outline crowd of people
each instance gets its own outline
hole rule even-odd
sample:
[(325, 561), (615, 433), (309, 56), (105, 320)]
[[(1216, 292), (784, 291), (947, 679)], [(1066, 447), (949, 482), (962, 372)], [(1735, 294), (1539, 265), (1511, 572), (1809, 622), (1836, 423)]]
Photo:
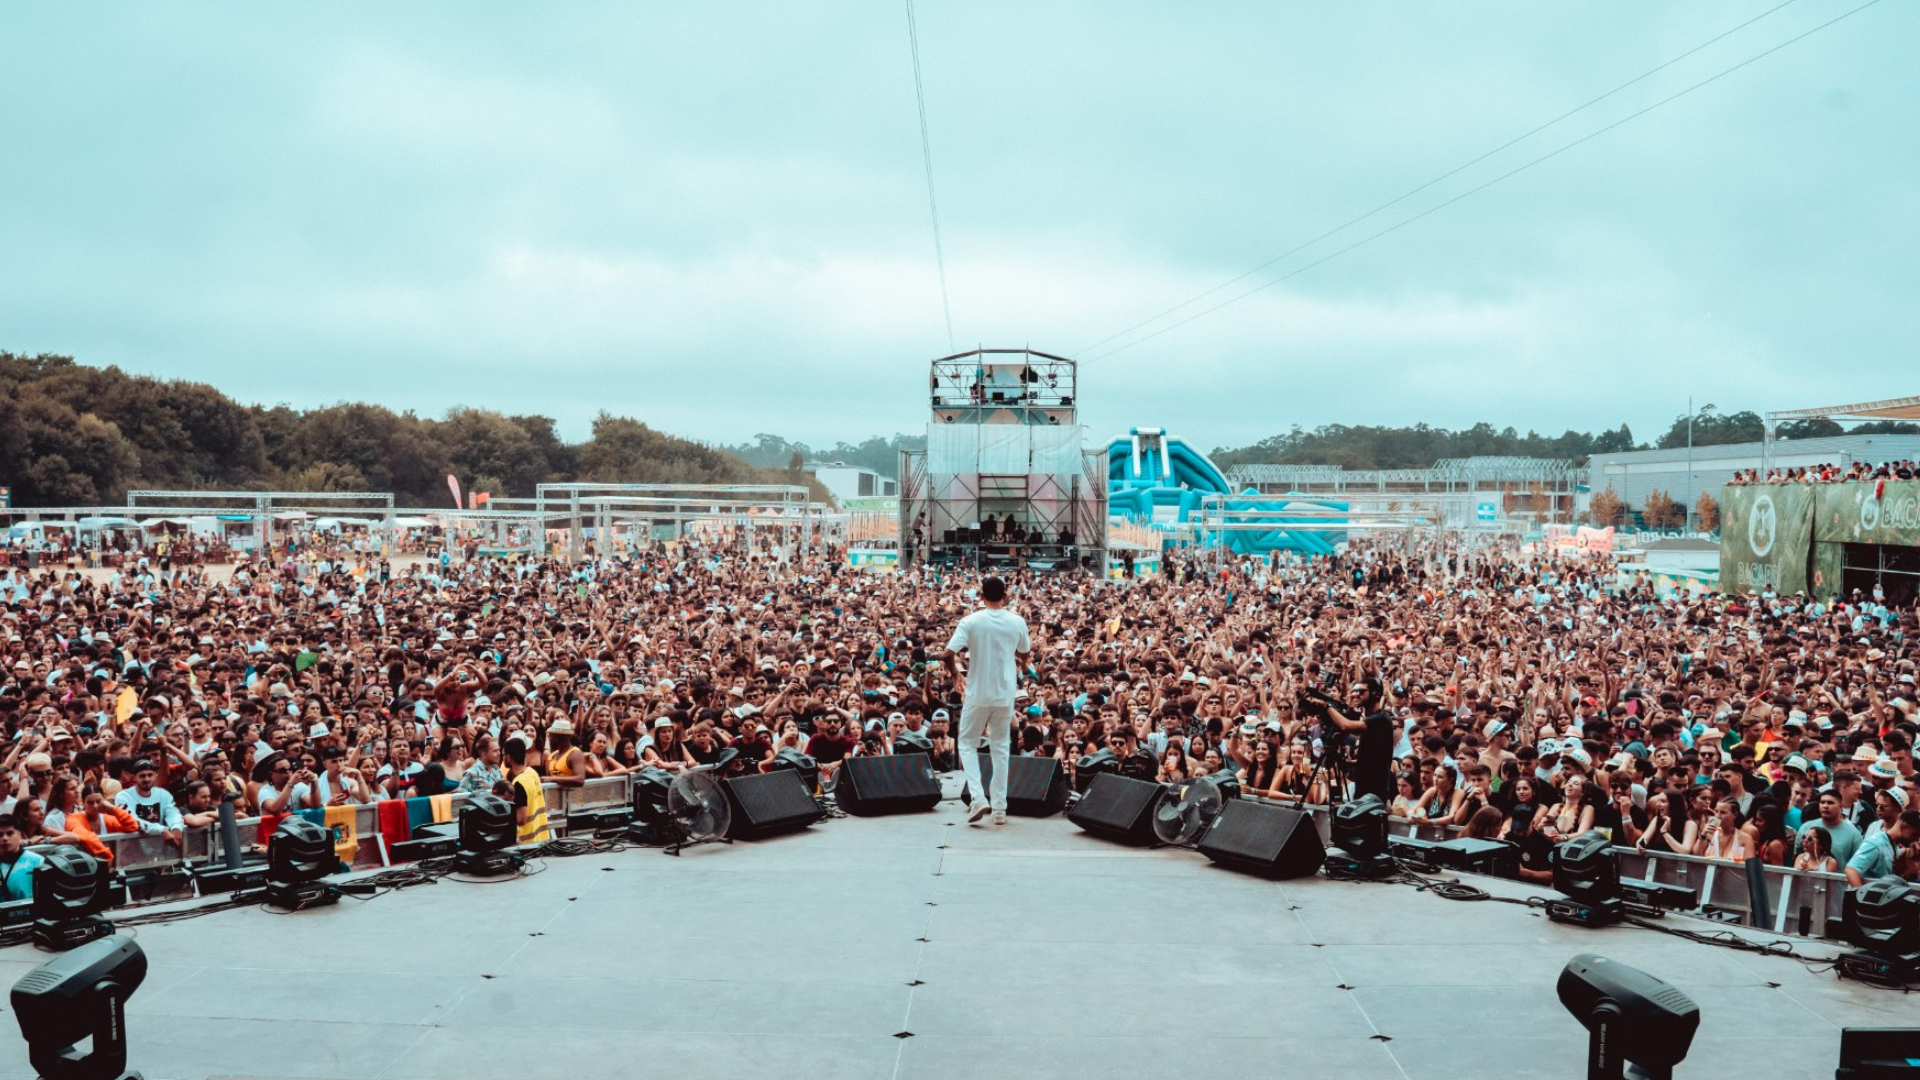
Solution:
[(1920, 463), (1905, 459), (1876, 465), (1867, 462), (1831, 463), (1810, 466), (1768, 469), (1763, 477), (1759, 468), (1738, 470), (1728, 482), (1735, 485), (1803, 483), (1879, 482), (1889, 480), (1911, 480), (1920, 474)]
[[(765, 768), (786, 748), (813, 756), (827, 785), (849, 755), (884, 754), (908, 731), (930, 740), (937, 769), (956, 769), (959, 703), (943, 651), (955, 622), (978, 602), (977, 578), (928, 567), (887, 574), (851, 569), (833, 548), (779, 558), (686, 542), (577, 565), (529, 557), (382, 561), (325, 545), (224, 570), (143, 561), (112, 571), (0, 570), (0, 817), (0, 864), (23, 844), (75, 844), (109, 857), (105, 836), (139, 832), (177, 842), (231, 797), (244, 816), (457, 791), (502, 793), (519, 805), (523, 837), (539, 826), (539, 788), (646, 769)], [(1243, 794), (1326, 801), (1341, 775), (1318, 767), (1361, 714), (1392, 732), (1392, 813), (1515, 843), (1523, 876), (1541, 880), (1552, 843), (1593, 831), (1644, 850), (1839, 872), (1854, 880), (1920, 874), (1916, 613), (1857, 595), (1833, 603), (1771, 594), (1659, 599), (1647, 588), (1616, 589), (1606, 560), (1397, 536), (1303, 562), (1169, 558), (1163, 577), (1115, 584), (1080, 572), (1016, 577), (1011, 604), (1031, 626), (1035, 650), (1020, 676), (1013, 752), (1077, 761), (1105, 749), (1126, 774), (1178, 784), (1231, 769)]]

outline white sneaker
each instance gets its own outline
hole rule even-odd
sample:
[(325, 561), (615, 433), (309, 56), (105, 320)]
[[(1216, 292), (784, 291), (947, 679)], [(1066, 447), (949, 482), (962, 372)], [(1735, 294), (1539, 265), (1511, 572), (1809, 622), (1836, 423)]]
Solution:
[(970, 825), (979, 823), (988, 816), (991, 811), (990, 806), (983, 801), (974, 805), (967, 815), (967, 820)]
[(1007, 820), (1007, 814), (1003, 811), (995, 811), (992, 815), (992, 824), (997, 826), (1006, 824)]

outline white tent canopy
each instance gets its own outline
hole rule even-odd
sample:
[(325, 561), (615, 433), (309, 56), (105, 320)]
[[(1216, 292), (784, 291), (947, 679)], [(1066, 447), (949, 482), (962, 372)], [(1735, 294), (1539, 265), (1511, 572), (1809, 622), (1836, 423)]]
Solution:
[(1920, 421), (1920, 396), (1908, 397), (1853, 404), (1769, 412), (1766, 416), (1768, 427), (1783, 421), (1823, 418), (1839, 421), (1899, 420)]

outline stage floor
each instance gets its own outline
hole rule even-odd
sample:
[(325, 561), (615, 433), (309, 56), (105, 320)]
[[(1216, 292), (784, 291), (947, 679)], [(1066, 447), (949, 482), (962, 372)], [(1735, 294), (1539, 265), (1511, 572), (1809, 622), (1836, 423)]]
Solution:
[[(1582, 1074), (1585, 1033), (1559, 1005), (1553, 983), (1568, 958), (1586, 950), (1643, 968), (1682, 987), (1702, 1008), (1702, 1025), (1680, 1078), (1832, 1075), (1841, 1025), (1920, 1025), (1920, 1000), (1811, 973), (1798, 963), (1704, 946), (1637, 929), (1569, 929), (1513, 904), (1451, 902), (1401, 886), (1308, 879), (1273, 883), (1217, 869), (1187, 850), (1137, 851), (1090, 838), (1060, 817), (982, 829), (961, 824), (958, 802), (928, 814), (825, 822), (801, 834), (758, 843), (699, 847), (676, 859), (650, 849), (546, 860), (538, 875), (491, 884), (442, 883), (289, 916), (252, 908), (138, 930), (151, 972), (128, 1008), (132, 1064), (152, 1080), (214, 1076), (338, 1078), (793, 1078), (851, 1080), (1093, 1076), (1561, 1079)], [(0, 974), (8, 986), (42, 958), (29, 946), (0, 951)], [(0, 1078), (32, 1076), (8, 1016)], [(1525, 890), (1474, 878), (1512, 896)]]

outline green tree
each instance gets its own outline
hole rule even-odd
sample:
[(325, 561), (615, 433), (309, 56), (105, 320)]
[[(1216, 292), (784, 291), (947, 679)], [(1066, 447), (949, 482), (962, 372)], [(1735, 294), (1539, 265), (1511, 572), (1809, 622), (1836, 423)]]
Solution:
[(0, 474), (11, 477), (16, 506), (82, 506), (114, 503), (123, 500), (128, 479), (134, 475), (139, 461), (138, 452), (113, 423), (88, 412), (78, 412), (64, 403), (30, 389), (0, 399)]
[(1837, 436), (1845, 434), (1845, 429), (1835, 421), (1824, 417), (1816, 417), (1801, 420), (1789, 421), (1778, 425), (1775, 430), (1776, 438), (1790, 440)]
[[(1694, 416), (1692, 427), (1692, 444), (1696, 446), (1759, 442), (1764, 438), (1764, 420), (1755, 412), (1745, 410), (1731, 413), (1704, 413)], [(1688, 415), (1682, 414), (1676, 418), (1668, 430), (1657, 440), (1656, 447), (1664, 449), (1682, 448), (1688, 445)]]
[(483, 477), (488, 481), (488, 487), (473, 487), (500, 497), (512, 496), (531, 497), (535, 485), (545, 478), (548, 471), (545, 458), (524, 426), (497, 412), (470, 408), (455, 408), (448, 413), (446, 419), (435, 426), (434, 434), (448, 455), (450, 470), (468, 486), (478, 485)]
[(291, 464), (295, 469), (321, 462), (341, 463), (359, 471), (373, 490), (392, 491), (414, 505), (444, 506), (449, 499), (444, 478), (451, 470), (446, 450), (412, 413), (396, 413), (382, 406), (356, 403), (333, 406), (304, 414), (289, 444)]
[(1593, 439), (1591, 450), (1593, 454), (1629, 452), (1637, 448), (1628, 424), (1623, 423), (1617, 430), (1605, 431)]

